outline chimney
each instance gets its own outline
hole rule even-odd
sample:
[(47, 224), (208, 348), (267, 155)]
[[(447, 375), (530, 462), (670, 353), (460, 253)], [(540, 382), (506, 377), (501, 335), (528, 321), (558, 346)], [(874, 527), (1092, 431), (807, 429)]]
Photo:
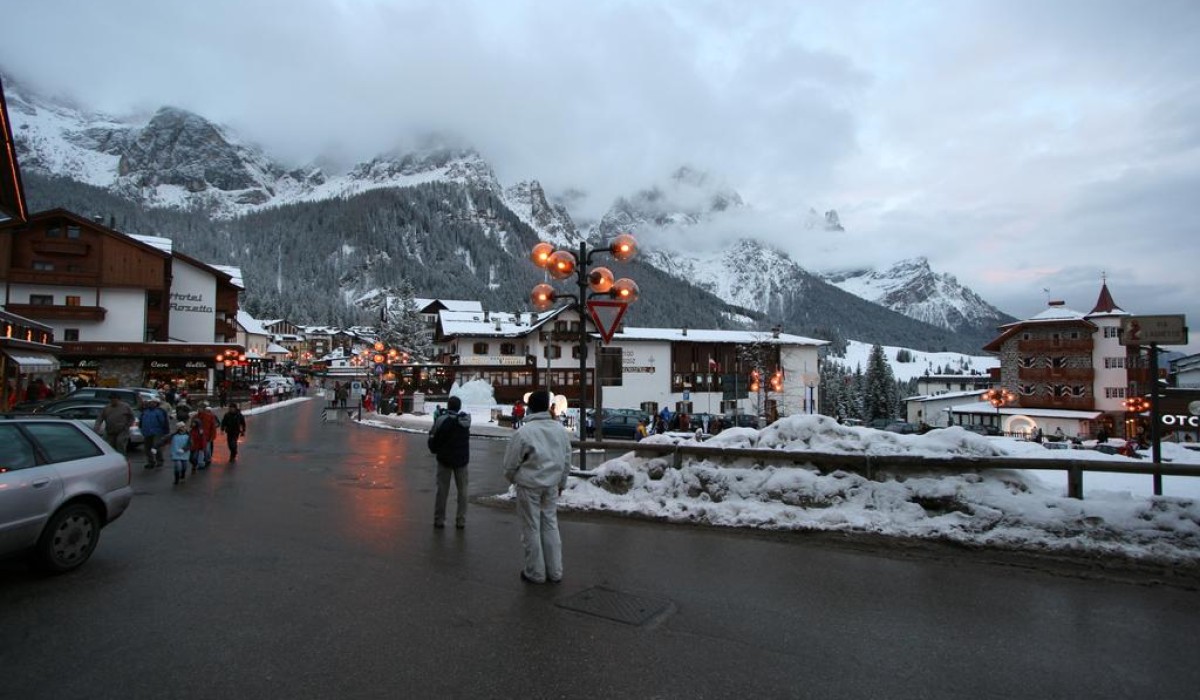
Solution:
[(772, 334), (773, 338), (779, 338), (781, 332), (781, 328), (779, 325), (775, 325), (772, 329)]
[(502, 324), (501, 320), (499, 316), (494, 319), (494, 329), (498, 332), (502, 330)]
[(686, 326), (685, 325), (682, 329), (682, 336), (686, 337), (688, 332), (688, 330)]
[(485, 310), (483, 318), (484, 322), (486, 322), (490, 320), (490, 312)]

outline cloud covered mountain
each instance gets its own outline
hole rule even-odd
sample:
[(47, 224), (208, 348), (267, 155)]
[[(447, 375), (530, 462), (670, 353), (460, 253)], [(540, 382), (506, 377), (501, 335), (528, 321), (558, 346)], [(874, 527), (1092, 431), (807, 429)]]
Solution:
[[(330, 248), (326, 269), (307, 275), (315, 281), (336, 273), (336, 286), (328, 295), (346, 302), (371, 297), (374, 290), (397, 287), (401, 270), (426, 295), (438, 295), (439, 277), (429, 271), (474, 278), (470, 294), (510, 307), (525, 294), (511, 289), (531, 240), (549, 240), (573, 250), (585, 237), (562, 202), (551, 203), (541, 184), (533, 180), (504, 187), (485, 158), (470, 148), (431, 136), (412, 149), (392, 151), (333, 174), (316, 164), (288, 168), (223, 127), (185, 110), (166, 107), (145, 118), (117, 119), (40, 97), (6, 81), (21, 166), (38, 182), (66, 178), (143, 207), (125, 214), (123, 231), (172, 235), (164, 226), (184, 229), (192, 247), (215, 261), (257, 268), (264, 256), (276, 260), (258, 276), (276, 279), (275, 290), (249, 289), (250, 305), (274, 298), (266, 307), (294, 313), (278, 280), (290, 277), (286, 238), (299, 228), (344, 239), (340, 248)], [(792, 332), (837, 340), (851, 338), (919, 348), (973, 351), (983, 343), (970, 333), (960, 336), (927, 325), (937, 302), (914, 286), (909, 307), (894, 307), (909, 319), (839, 289), (804, 269), (783, 252), (755, 241), (751, 232), (728, 238), (729, 242), (708, 250), (694, 245), (688, 233), (715, 221), (728, 221), (748, 207), (736, 190), (707, 174), (686, 167), (676, 170), (663, 184), (622, 197), (585, 234), (594, 243), (622, 231), (633, 231), (648, 244), (638, 265), (644, 298), (656, 300), (629, 319), (639, 323), (710, 325), (779, 325)], [(809, 211), (804, 218), (804, 235), (835, 235), (843, 230), (836, 212)], [(390, 196), (362, 201), (399, 209), (363, 216), (356, 199), (378, 190), (410, 192), (410, 202)], [(448, 236), (456, 242), (429, 247), (421, 238)], [(198, 217), (185, 223), (155, 211), (185, 213)], [(428, 257), (448, 254), (457, 261), (453, 266)], [(945, 286), (930, 284), (924, 291), (939, 294)], [(233, 259), (219, 259), (225, 251), (240, 251)], [(121, 207), (110, 200), (102, 207), (110, 212)], [(81, 201), (101, 201), (93, 191)], [(323, 222), (315, 228), (304, 216)], [(680, 291), (692, 285), (698, 293)], [(419, 265), (406, 265), (410, 255)]]

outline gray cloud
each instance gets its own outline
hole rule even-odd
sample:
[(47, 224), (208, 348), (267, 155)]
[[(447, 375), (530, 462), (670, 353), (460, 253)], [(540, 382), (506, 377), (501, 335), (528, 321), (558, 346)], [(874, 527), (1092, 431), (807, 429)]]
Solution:
[[(347, 0), (225, 0), (188, 4), (140, 0), (18, 2), (2, 0), (7, 27), (0, 65), (44, 91), (74, 95), (83, 104), (122, 114), (176, 104), (222, 122), (297, 162), (328, 153), (348, 162), (369, 157), (426, 130), (457, 133), (485, 152), (505, 182), (537, 177), (550, 191), (583, 190), (573, 205), (581, 216), (595, 219), (614, 198), (660, 181), (682, 163), (708, 171), (733, 185), (755, 209), (713, 226), (714, 237), (743, 232), (768, 238), (811, 268), (887, 263), (921, 254), (1010, 313), (1025, 317), (1040, 310), (1046, 286), (1077, 308), (1093, 304), (1103, 270), (1120, 302), (1133, 312), (1200, 314), (1200, 283), (1191, 268), (1199, 252), (1188, 204), (1200, 176), (1200, 5), (1188, 0), (1100, 0), (937, 2), (902, 5), (885, 2), (602, 1), (589, 3)], [(802, 229), (809, 208), (837, 208), (848, 231), (838, 236), (815, 236)]]

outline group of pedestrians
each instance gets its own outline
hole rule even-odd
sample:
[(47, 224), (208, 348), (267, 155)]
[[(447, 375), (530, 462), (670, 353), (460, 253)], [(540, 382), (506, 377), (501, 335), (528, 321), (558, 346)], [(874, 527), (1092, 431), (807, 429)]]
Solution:
[[(520, 574), (521, 580), (531, 584), (560, 583), (563, 577), (562, 546), (557, 520), (557, 501), (566, 486), (571, 462), (571, 447), (569, 439), (561, 424), (550, 411), (550, 393), (542, 390), (531, 393), (519, 429), (510, 437), (503, 464), (504, 476), (514, 487), (521, 526), (521, 539), (523, 546), (523, 564)], [(434, 528), (444, 528), (450, 480), (454, 480), (457, 493), (456, 528), (465, 528), (467, 503), (467, 467), (469, 460), (470, 415), (461, 411), (461, 399), (452, 396), (447, 403), (448, 410), (437, 418), (430, 432), (429, 448), (437, 457), (437, 490), (435, 500)]]
[[(225, 434), (231, 464), (237, 461), (238, 441), (246, 434), (246, 421), (236, 403), (230, 403), (221, 419), (217, 419), (208, 403), (202, 402), (194, 414), (183, 400), (178, 403), (173, 416), (163, 407), (159, 398), (150, 398), (142, 407), (140, 421), (146, 469), (162, 468), (166, 460), (165, 454), (168, 447), (174, 469), (175, 485), (185, 480), (189, 465), (192, 472), (208, 468), (213, 462), (213, 448), (219, 431)], [(95, 421), (94, 428), (115, 449), (122, 454), (126, 453), (135, 416), (131, 407), (114, 394)]]

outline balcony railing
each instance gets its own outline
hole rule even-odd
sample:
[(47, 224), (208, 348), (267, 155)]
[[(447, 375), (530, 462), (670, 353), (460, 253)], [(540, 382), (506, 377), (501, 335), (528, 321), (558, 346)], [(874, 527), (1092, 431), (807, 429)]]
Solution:
[(1075, 382), (1092, 382), (1095, 375), (1095, 370), (1091, 368), (1052, 368), (1038, 367), (1036, 368), (1018, 368), (1018, 376), (1019, 380), (1040, 383), (1057, 383), (1070, 381)]
[(1036, 397), (1020, 397), (1019, 408), (1042, 409), (1057, 409), (1090, 411), (1095, 409), (1094, 399), (1086, 397), (1081, 398), (1069, 397), (1051, 397), (1040, 396)]
[(1018, 341), (1018, 351), (1023, 354), (1066, 353), (1091, 354), (1093, 346), (1091, 339), (1032, 339)]
[(106, 308), (98, 306), (25, 304), (14, 304), (10, 303), (5, 306), (11, 312), (35, 320), (86, 321), (103, 321), (106, 316)]

